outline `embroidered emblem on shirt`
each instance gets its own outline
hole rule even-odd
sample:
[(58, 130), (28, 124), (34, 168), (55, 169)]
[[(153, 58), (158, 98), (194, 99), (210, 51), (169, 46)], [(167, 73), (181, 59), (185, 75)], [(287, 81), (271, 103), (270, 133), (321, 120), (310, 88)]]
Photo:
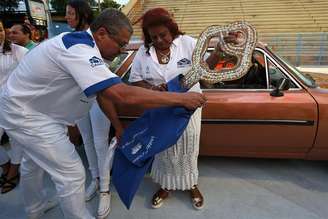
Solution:
[(140, 143), (138, 144), (134, 147), (133, 147), (131, 152), (133, 155), (137, 153), (142, 147), (142, 146)]
[(189, 59), (185, 58), (181, 59), (181, 60), (177, 62), (177, 67), (180, 68), (186, 67), (191, 65), (191, 61)]
[(149, 66), (146, 66), (146, 74), (150, 74), (150, 70)]
[(93, 57), (89, 59), (89, 61), (91, 65), (91, 67), (100, 66), (98, 65), (103, 65), (104, 64), (103, 60), (95, 56), (93, 56)]
[(146, 66), (145, 73), (145, 78), (144, 79), (149, 82), (153, 81), (152, 75), (151, 75), (150, 71), (150, 67), (148, 66)]

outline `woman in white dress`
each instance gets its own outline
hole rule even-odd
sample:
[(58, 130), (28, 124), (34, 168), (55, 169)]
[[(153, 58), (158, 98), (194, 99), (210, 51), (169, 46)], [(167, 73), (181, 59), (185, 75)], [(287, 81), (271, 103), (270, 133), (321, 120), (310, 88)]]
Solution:
[[(0, 165), (2, 169), (2, 174), (0, 180), (1, 193), (6, 193), (10, 191), (15, 188), (19, 181), (19, 168), (22, 157), (22, 151), (20, 147), (16, 145), (14, 139), (10, 139), (11, 148), (8, 152), (2, 147), (0, 145)], [(4, 26), (2, 21), (0, 19), (0, 92), (1, 88), (5, 84), (11, 73), (28, 50), (23, 47), (10, 43), (6, 37)], [(0, 140), (4, 132), (4, 131), (0, 126)]]
[[(179, 30), (177, 25), (168, 12), (162, 8), (156, 8), (148, 11), (142, 16), (142, 26), (144, 37), (144, 45), (140, 47), (134, 59), (129, 80), (133, 85), (155, 90), (166, 90), (166, 83), (178, 75), (185, 73), (191, 68), (192, 54), (196, 44), (196, 40), (189, 36), (185, 35)], [(193, 205), (196, 209), (201, 209), (204, 205), (204, 199), (198, 188), (198, 170), (197, 163), (199, 151), (199, 142), (201, 122), (201, 108), (194, 112), (186, 129), (176, 144), (164, 151), (156, 155), (151, 170), (151, 176), (155, 182), (159, 183), (161, 187), (153, 196), (152, 203), (152, 208), (159, 208), (172, 190), (185, 190), (190, 191)], [(190, 89), (192, 91), (201, 92), (199, 83)]]

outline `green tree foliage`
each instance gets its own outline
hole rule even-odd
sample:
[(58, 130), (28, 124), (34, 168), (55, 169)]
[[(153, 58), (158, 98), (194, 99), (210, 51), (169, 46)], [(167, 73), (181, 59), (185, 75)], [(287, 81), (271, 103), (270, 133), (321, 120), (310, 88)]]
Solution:
[(19, 0), (0, 0), (0, 10), (1, 12), (5, 12), (14, 11), (16, 9), (17, 9), (19, 2)]
[(106, 8), (119, 8), (121, 5), (116, 2), (112, 0), (103, 0), (100, 4), (101, 10), (102, 10)]

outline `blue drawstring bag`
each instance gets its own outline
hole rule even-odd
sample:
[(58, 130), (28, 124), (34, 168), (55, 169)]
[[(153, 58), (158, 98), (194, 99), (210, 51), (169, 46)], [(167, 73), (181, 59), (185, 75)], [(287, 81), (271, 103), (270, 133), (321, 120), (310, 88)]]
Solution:
[[(126, 128), (115, 153), (112, 170), (112, 181), (122, 201), (129, 210), (134, 196), (144, 176), (150, 169), (155, 155), (160, 152), (163, 151), (172, 146), (177, 142), (187, 126), (190, 118), (193, 113), (194, 112), (182, 107), (165, 107), (148, 110), (139, 118)], [(178, 76), (167, 83), (168, 91), (175, 92), (186, 92), (187, 90), (181, 87), (180, 80), (181, 76)]]

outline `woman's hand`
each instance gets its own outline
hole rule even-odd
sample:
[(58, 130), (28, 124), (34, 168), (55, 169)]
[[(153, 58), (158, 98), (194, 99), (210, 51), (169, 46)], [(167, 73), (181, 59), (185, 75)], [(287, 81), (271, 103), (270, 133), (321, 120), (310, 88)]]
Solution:
[(243, 33), (241, 32), (236, 31), (238, 32), (229, 32), (227, 37), (226, 35), (224, 38), (223, 37), (225, 43), (228, 43), (239, 44), (243, 42)]
[(214, 51), (212, 52), (217, 55), (219, 57), (221, 57), (224, 53), (224, 52), (221, 47), (219, 42), (218, 44), (217, 42), (217, 46), (216, 44)]
[[(239, 37), (239, 33), (237, 32), (229, 32), (227, 36), (224, 37), (224, 42), (227, 43), (238, 44), (240, 40)], [(225, 55), (225, 53), (223, 49), (221, 48), (220, 43), (217, 43), (213, 52), (215, 54), (220, 58), (220, 60), (224, 59)]]

